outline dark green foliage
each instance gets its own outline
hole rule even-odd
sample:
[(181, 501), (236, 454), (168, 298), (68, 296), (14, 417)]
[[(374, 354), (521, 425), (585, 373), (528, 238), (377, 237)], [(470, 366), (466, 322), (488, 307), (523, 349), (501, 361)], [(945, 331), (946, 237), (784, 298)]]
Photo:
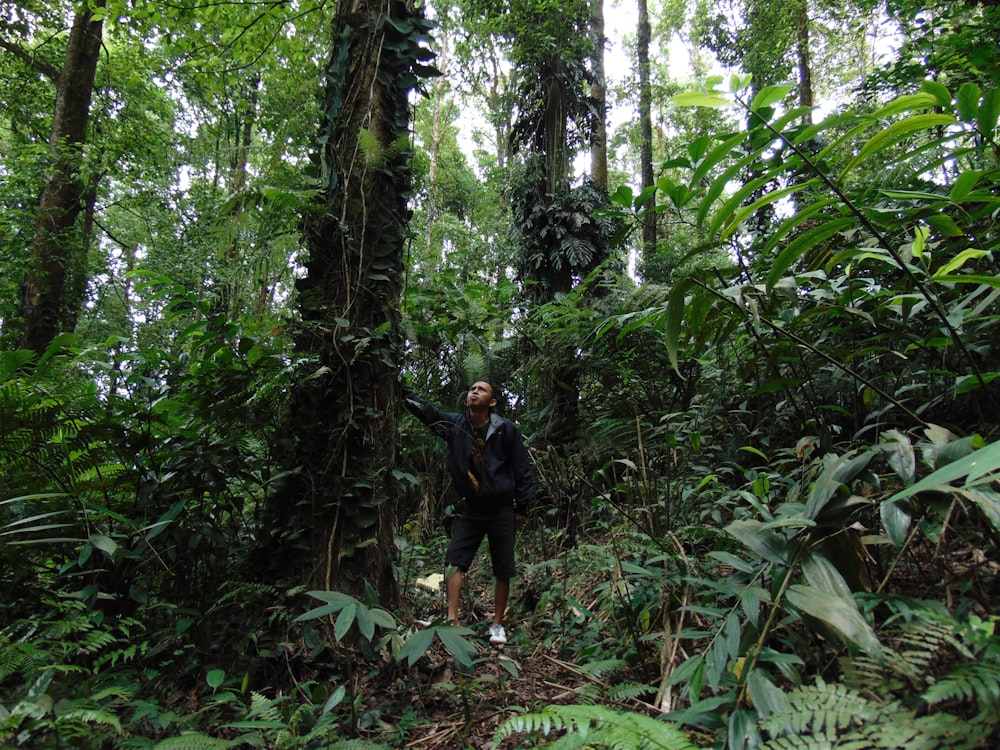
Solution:
[(616, 222), (610, 217), (597, 212), (607, 204), (607, 195), (589, 183), (561, 195), (549, 195), (542, 199), (530, 190), (516, 191), (512, 201), (513, 231), (520, 237), (521, 253), (521, 278), (538, 285), (531, 295), (541, 300), (551, 299), (554, 294), (567, 292), (589, 274), (607, 258), (607, 249), (616, 228)]
[[(589, 128), (583, 5), (518, 7), (518, 54), (566, 89), (546, 100), (546, 76), (525, 75), (517, 139), (547, 165), (511, 195), (513, 235), (504, 237), (479, 220), (488, 200), (491, 223), (507, 208), (499, 185), (480, 191), (452, 151), (452, 182), (411, 193), (408, 93), (428, 70), (427, 22), (402, 3), (378, 19), (339, 5), (314, 174), (300, 174), (303, 123), (287, 123), (295, 149), (260, 144), (276, 178), (227, 193), (238, 110), (252, 103), (252, 56), (180, 67), (185, 95), (212, 114), (199, 122), (198, 154), (220, 148), (192, 177), (196, 207), (163, 189), (145, 212), (110, 192), (105, 220), (122, 257), (108, 252), (86, 331), (38, 356), (9, 350), (0, 357), (0, 745), (152, 748), (401, 746), (449, 711), (458, 741), (507, 710), (496, 743), (564, 747), (981, 747), (995, 744), (1000, 698), (996, 611), (1000, 525), (996, 315), (997, 113), (992, 54), (969, 21), (993, 28), (992, 3), (890, 4), (897, 19), (928, 10), (927, 34), (909, 25), (890, 83), (906, 97), (863, 100), (809, 127), (803, 110), (781, 110), (794, 90), (759, 79), (681, 96), (674, 102), (734, 108), (738, 117), (695, 118), (712, 132), (669, 138), (654, 210), (677, 230), (645, 267), (666, 285), (637, 287), (606, 258), (638, 226), (647, 197), (622, 187), (609, 198), (589, 185), (555, 191), (546, 184)], [(479, 626), (405, 625), (440, 608), (440, 592), (413, 593), (412, 583), (440, 565), (452, 506), (438, 446), (395, 416), (395, 380), (400, 371), (417, 390), (456, 410), (468, 378), (498, 379), (535, 452), (539, 498), (518, 550), (523, 569), (511, 605), (511, 643), (487, 657)], [(0, 178), (5, 196), (35, 190), (40, 124), (24, 105), (0, 139), (19, 146)], [(410, 252), (409, 210), (431, 193), (449, 213), (446, 230)], [(787, 62), (788, 37), (756, 38), (753, 63), (777, 75)], [(576, 680), (546, 708), (533, 691), (558, 663)], [(17, 248), (28, 204), (5, 203), (0, 241)], [(150, 142), (143, 142), (134, 190), (163, 179)], [(168, 97), (148, 97), (148, 133), (170, 134)], [(294, 87), (262, 83), (263, 102), (309, 98), (308, 74)], [(285, 134), (281, 111), (263, 104), (254, 123)], [(309, 257), (294, 255), (290, 215), (300, 212)], [(356, 104), (380, 86), (392, 93), (383, 109)], [(269, 32), (291, 32), (275, 4), (266, 8)], [(286, 62), (296, 72), (316, 69), (314, 49)], [(381, 68), (366, 70), (363, 46), (384, 50)], [(300, 314), (278, 324), (267, 312), (293, 303)], [(790, 4), (747, 3), (759, 14), (782, 14)], [(299, 274), (298, 297), (274, 282)], [(118, 111), (109, 97), (103, 127), (114, 128)], [(7, 299), (17, 259), (2, 268)], [(45, 104), (33, 85), (17, 101)], [(469, 594), (473, 620), (489, 606)], [(938, 73), (920, 84), (910, 65)], [(226, 28), (264, 33), (248, 20)], [(517, 268), (531, 289), (507, 281)], [(550, 427), (569, 414), (565, 435)], [(489, 580), (485, 564), (469, 580)]]

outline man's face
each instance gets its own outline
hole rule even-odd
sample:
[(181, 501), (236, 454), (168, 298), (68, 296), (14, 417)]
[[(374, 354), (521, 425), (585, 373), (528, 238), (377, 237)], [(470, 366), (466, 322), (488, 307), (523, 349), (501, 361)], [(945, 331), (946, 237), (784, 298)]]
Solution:
[(483, 381), (476, 381), (470, 388), (467, 394), (467, 406), (472, 407), (487, 407), (492, 408), (496, 403), (491, 385)]

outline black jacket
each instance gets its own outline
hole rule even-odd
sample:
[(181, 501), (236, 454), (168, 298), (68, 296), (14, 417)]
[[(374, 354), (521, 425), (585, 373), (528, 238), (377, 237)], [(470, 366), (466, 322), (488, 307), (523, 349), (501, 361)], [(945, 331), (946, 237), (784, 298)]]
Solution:
[(518, 514), (526, 515), (533, 493), (533, 480), (529, 455), (522, 436), (512, 422), (492, 413), (482, 452), (484, 461), (484, 476), (480, 478), (480, 493), (476, 495), (468, 478), (474, 431), (467, 414), (445, 412), (403, 387), (404, 403), (411, 412), (448, 444), (449, 468), (457, 492), (469, 501), (488, 506), (512, 502)]

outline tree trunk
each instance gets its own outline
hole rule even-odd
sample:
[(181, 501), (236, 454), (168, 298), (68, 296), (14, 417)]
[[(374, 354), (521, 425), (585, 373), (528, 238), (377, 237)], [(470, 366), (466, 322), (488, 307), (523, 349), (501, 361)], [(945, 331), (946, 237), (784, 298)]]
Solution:
[[(75, 320), (78, 310), (67, 310), (67, 282), (74, 268), (82, 265), (85, 248), (73, 231), (82, 208), (86, 181), (83, 175), (83, 159), (93, 91), (102, 40), (103, 18), (95, 20), (90, 10), (84, 6), (74, 17), (62, 69), (54, 79), (56, 96), (50, 141), (53, 163), (45, 178), (36, 213), (28, 267), (21, 289), (19, 320), (15, 321), (20, 346), (41, 353), (46, 349), (67, 322)], [(96, 0), (95, 7), (104, 7), (104, 0)]]
[[(638, 0), (637, 58), (639, 78), (640, 159), (641, 175), (641, 188), (644, 190), (654, 185), (654, 176), (652, 158), (652, 113), (651, 72), (649, 56), (651, 33), (647, 0)], [(645, 257), (651, 257), (656, 253), (657, 235), (657, 224), (654, 210), (655, 202), (655, 195), (651, 195), (644, 205), (645, 213), (642, 224), (642, 249)]]
[(605, 24), (603, 0), (593, 0), (592, 32), (594, 40), (594, 53), (593, 62), (594, 82), (591, 88), (591, 92), (598, 114), (591, 140), (591, 178), (596, 186), (604, 189), (608, 188), (607, 121), (606, 81), (605, 60)]
[[(808, 7), (808, 0), (797, 0), (795, 6), (795, 19), (799, 81), (799, 105), (812, 108), (814, 102), (812, 82), (809, 26)], [(803, 117), (803, 124), (809, 125), (813, 122), (811, 112), (807, 112)]]
[[(428, 193), (426, 210), (425, 253), (427, 257), (431, 257), (434, 250), (436, 240), (435, 232), (438, 215), (437, 184), (439, 169), (441, 145), (444, 135), (442, 123), (441, 110), (445, 105), (446, 79), (443, 75), (434, 82), (431, 97), (431, 114), (432, 118), (430, 134), (430, 141), (428, 145), (429, 155)], [(445, 32), (440, 39), (441, 48), (447, 48), (448, 38)], [(445, 66), (441, 66), (442, 73), (446, 72)]]
[(396, 451), (396, 380), (402, 347), (399, 320), (408, 193), (411, 181), (407, 147), (409, 122), (408, 93), (416, 82), (417, 61), (429, 56), (420, 45), (429, 27), (420, 15), (402, 2), (377, 3), (370, 0), (342, 2), (334, 24), (333, 51), (326, 73), (327, 88), (320, 142), (321, 202), (303, 223), (303, 235), (309, 251), (305, 276), (297, 284), (301, 326), (295, 339), (298, 352), (314, 359), (296, 386), (286, 441), (293, 444), (289, 464), (296, 472), (269, 500), (263, 518), (270, 565), (267, 578), (360, 595), (371, 585), (385, 606), (394, 606), (399, 597), (393, 573), (394, 525), (392, 473)]

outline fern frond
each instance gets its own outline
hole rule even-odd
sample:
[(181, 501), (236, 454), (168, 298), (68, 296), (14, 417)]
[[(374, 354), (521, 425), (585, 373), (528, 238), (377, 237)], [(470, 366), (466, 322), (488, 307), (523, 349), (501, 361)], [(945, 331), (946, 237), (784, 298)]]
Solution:
[(804, 738), (796, 736), (789, 737), (780, 737), (768, 742), (762, 746), (762, 750), (835, 750), (842, 750), (843, 746), (825, 738)]
[(829, 685), (818, 679), (817, 684), (798, 687), (788, 693), (788, 711), (781, 714), (771, 714), (758, 725), (771, 738), (762, 746), (763, 750), (790, 750), (834, 748), (838, 750), (914, 750), (918, 749), (935, 750), (942, 748), (970, 750), (981, 746), (992, 725), (971, 723), (944, 712), (917, 717), (914, 712), (895, 700), (881, 698), (877, 692), (868, 697), (841, 684)]
[(990, 660), (984, 660), (959, 665), (949, 674), (927, 689), (921, 697), (928, 705), (935, 705), (948, 700), (976, 701), (981, 709), (996, 714), (1000, 701), (1000, 664)]
[(110, 711), (93, 708), (83, 707), (73, 707), (60, 714), (59, 719), (60, 722), (65, 721), (70, 722), (75, 721), (87, 724), (98, 724), (112, 727), (120, 733), (122, 729), (119, 717)]
[(237, 746), (242, 740), (228, 740), (212, 737), (200, 732), (184, 733), (179, 736), (162, 740), (153, 746), (153, 750), (220, 750)]
[(845, 684), (855, 689), (880, 693), (889, 693), (908, 688), (922, 689), (934, 672), (934, 664), (943, 651), (949, 651), (960, 643), (956, 635), (957, 623), (948, 616), (928, 609), (920, 611), (910, 611), (909, 619), (882, 633), (881, 638), (885, 659), (884, 664), (879, 664), (863, 656), (843, 660)]
[(607, 698), (612, 701), (619, 702), (626, 702), (644, 695), (648, 695), (655, 690), (648, 685), (629, 681), (612, 686), (607, 692)]
[(502, 740), (515, 734), (539, 732), (547, 736), (553, 733), (564, 732), (587, 740), (587, 747), (599, 747), (659, 750), (694, 750), (694, 746), (682, 732), (672, 725), (644, 714), (620, 711), (599, 705), (552, 705), (538, 712), (514, 716), (502, 723), (493, 737), (493, 746), (498, 745)]
[(879, 713), (879, 706), (842, 684), (828, 684), (818, 678), (815, 684), (798, 687), (788, 693), (788, 712), (774, 713), (761, 722), (761, 727), (772, 736), (818, 736), (828, 738), (836, 738), (844, 730), (875, 719)]
[(282, 698), (271, 699), (258, 692), (252, 691), (251, 705), (248, 715), (255, 719), (261, 719), (267, 721), (278, 721), (282, 719), (281, 709), (280, 704), (285, 700)]
[(588, 676), (597, 679), (614, 672), (626, 666), (626, 661), (621, 659), (614, 658), (610, 659), (597, 660), (579, 665), (579, 669)]

